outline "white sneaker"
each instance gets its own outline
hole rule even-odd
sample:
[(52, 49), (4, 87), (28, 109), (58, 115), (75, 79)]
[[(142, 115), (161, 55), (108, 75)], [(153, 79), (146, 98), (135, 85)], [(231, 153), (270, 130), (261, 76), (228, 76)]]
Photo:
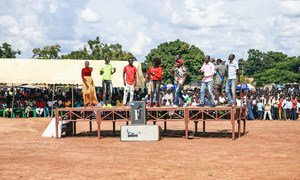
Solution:
[(174, 108), (178, 107), (178, 105), (173, 105)]

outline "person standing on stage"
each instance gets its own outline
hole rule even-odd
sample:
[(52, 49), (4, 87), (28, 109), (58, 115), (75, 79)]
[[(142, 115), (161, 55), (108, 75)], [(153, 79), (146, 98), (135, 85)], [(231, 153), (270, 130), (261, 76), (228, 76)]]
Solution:
[[(128, 93), (130, 93), (130, 98), (129, 102), (131, 102), (133, 100), (134, 94), (134, 88), (136, 85), (136, 74), (137, 70), (135, 66), (133, 66), (133, 59), (129, 59), (128, 62), (129, 63), (128, 65), (124, 67), (123, 71), (123, 75), (124, 87), (125, 85), (124, 89), (123, 102), (123, 106), (126, 106), (127, 101)], [(125, 77), (126, 74), (126, 79)]]
[[(186, 69), (183, 64), (184, 64), (184, 62), (181, 58), (180, 55), (176, 55), (177, 59), (175, 65), (175, 66), (177, 66), (170, 71), (174, 74), (175, 80), (175, 82), (177, 85), (175, 92), (175, 101), (173, 107), (177, 107), (180, 106), (179, 100), (180, 98), (183, 103), (185, 101), (183, 95), (182, 96), (182, 91), (186, 78)], [(181, 104), (183, 104), (182, 102)]]
[(216, 74), (214, 89), (216, 98), (218, 104), (220, 104), (219, 98), (222, 93), (223, 85), (224, 85), (225, 75), (225, 66), (223, 64), (221, 59), (217, 59), (217, 65), (215, 66)]
[(215, 98), (214, 93), (214, 84), (213, 77), (215, 73), (215, 68), (214, 64), (210, 62), (210, 56), (206, 56), (205, 58), (205, 62), (199, 71), (199, 73), (204, 73), (204, 77), (202, 80), (201, 85), (201, 89), (200, 102), (199, 106), (204, 106), (204, 97), (206, 93), (205, 92), (206, 87), (208, 88), (210, 100), (210, 106), (213, 107), (215, 106), (215, 101), (214, 103)]
[(160, 102), (160, 98), (159, 94), (160, 94), (159, 90), (161, 81), (162, 80), (163, 70), (161, 66), (160, 67), (161, 61), (159, 58), (155, 58), (153, 61), (153, 67), (151, 67), (147, 70), (145, 80), (147, 81), (148, 78), (150, 78), (151, 84), (152, 87), (150, 88), (152, 89), (150, 99), (150, 107), (153, 107), (154, 94), (155, 92), (156, 98), (157, 107), (160, 107), (161, 103)]
[(239, 74), (240, 76), (238, 62), (234, 61), (235, 57), (235, 55), (234, 54), (230, 54), (228, 58), (228, 62), (227, 60), (225, 65), (226, 65), (228, 72), (228, 76), (226, 85), (226, 89), (225, 89), (227, 96), (227, 98), (229, 102), (229, 106), (235, 105), (234, 102), (235, 102), (234, 97), (235, 99), (236, 82), (237, 74), (238, 76), (238, 83), (240, 79)]
[(111, 75), (115, 73), (116, 72), (116, 68), (112, 66), (108, 57), (105, 57), (105, 62), (104, 66), (101, 66), (100, 69), (100, 75), (103, 75), (102, 79), (103, 97), (103, 106), (101, 107), (113, 107), (111, 106), (112, 94), (112, 88)]
[(97, 98), (96, 97), (96, 93), (94, 83), (91, 74), (93, 70), (93, 68), (91, 67), (89, 67), (89, 61), (85, 61), (85, 68), (83, 68), (81, 72), (81, 76), (83, 81), (82, 86), (82, 90), (84, 103), (84, 107), (90, 106), (90, 105), (94, 106), (94, 105), (98, 104)]

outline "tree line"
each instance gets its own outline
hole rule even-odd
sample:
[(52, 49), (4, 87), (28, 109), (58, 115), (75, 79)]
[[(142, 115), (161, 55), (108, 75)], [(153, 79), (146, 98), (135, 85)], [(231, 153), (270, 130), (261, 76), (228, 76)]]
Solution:
[[(276, 83), (287, 83), (300, 82), (300, 56), (294, 56), (290, 57), (282, 52), (273, 52), (275, 51), (262, 52), (256, 49), (248, 49), (248, 59), (239, 59), (238, 61), (244, 77), (252, 77), (256, 86), (261, 86), (265, 84)], [(169, 70), (173, 67), (176, 55), (180, 54), (187, 69), (187, 83), (194, 81), (201, 81), (198, 71), (201, 67), (204, 61), (204, 53), (201, 49), (194, 45), (192, 45), (177, 39), (178, 40), (163, 43), (149, 52), (145, 60), (142, 64), (143, 73), (151, 66), (152, 60), (156, 57), (160, 57), (164, 70), (164, 79), (162, 83), (166, 84), (173, 82), (173, 76)], [(32, 52), (33, 53), (32, 58), (39, 59), (82, 59), (101, 60), (108, 56), (112, 60), (127, 60), (131, 58), (136, 60), (136, 57), (131, 53), (123, 50), (121, 44), (109, 44), (101, 42), (99, 37), (96, 37), (95, 40), (89, 40), (86, 45), (79, 49), (66, 54), (60, 55), (61, 50), (61, 46), (57, 44), (33, 49)], [(0, 47), (0, 58), (16, 58), (16, 56), (21, 54), (21, 50), (13, 50), (10, 44), (4, 42)]]

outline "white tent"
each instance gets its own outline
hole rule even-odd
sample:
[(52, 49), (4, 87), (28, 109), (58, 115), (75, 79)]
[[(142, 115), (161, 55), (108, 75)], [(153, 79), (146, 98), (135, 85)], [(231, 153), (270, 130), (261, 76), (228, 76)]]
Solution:
[[(84, 66), (84, 62), (87, 60), (54, 60), (20, 59), (0, 59), (0, 83), (29, 84), (75, 84), (82, 85), (81, 70)], [(111, 64), (116, 68), (116, 72), (112, 76), (112, 83), (114, 87), (123, 87), (123, 68), (129, 63), (126, 61), (111, 61)], [(102, 86), (102, 76), (99, 75), (100, 66), (104, 64), (104, 60), (89, 60), (90, 64), (90, 67), (94, 67), (93, 68), (92, 76), (94, 81), (95, 86)], [(141, 86), (143, 82), (143, 76), (140, 62), (136, 61), (135, 60), (134, 65), (138, 69), (137, 78), (137, 86)]]

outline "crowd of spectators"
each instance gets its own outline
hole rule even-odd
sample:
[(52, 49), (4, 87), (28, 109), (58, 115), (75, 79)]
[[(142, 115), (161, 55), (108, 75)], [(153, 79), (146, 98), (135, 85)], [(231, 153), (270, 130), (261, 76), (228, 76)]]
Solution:
[[(55, 90), (53, 98), (52, 88), (36, 89), (18, 88), (14, 91), (10, 88), (2, 88), (0, 92), (0, 116), (7, 117), (48, 117), (53, 116), (53, 109), (60, 107), (83, 107), (83, 101), (81, 89), (74, 89), (73, 95), (74, 97), (74, 101), (72, 105), (72, 89), (59, 88)], [(257, 119), (262, 120), (297, 120), (300, 106), (300, 88), (288, 87), (280, 90), (276, 89), (277, 88), (267, 89), (259, 88), (254, 91), (249, 91), (247, 98), (245, 92), (241, 99), (238, 93), (236, 101), (237, 106), (247, 106), (248, 110), (248, 119), (251, 120)], [(175, 85), (169, 84), (161, 87), (159, 91), (160, 95), (159, 101), (162, 106), (174, 106), (175, 90)], [(192, 89), (184, 89), (182, 93), (185, 101), (180, 102), (184, 107), (189, 106), (197, 106), (200, 102), (200, 88), (196, 87)], [(144, 100), (149, 107), (150, 105), (149, 99), (150, 95), (146, 88), (140, 88), (134, 92), (134, 100)], [(121, 107), (123, 98), (123, 89), (119, 88), (113, 88), (112, 105)], [(227, 102), (225, 91), (219, 95), (219, 97), (215, 102), (219, 105), (225, 105)], [(103, 102), (103, 92), (101, 88), (97, 88), (97, 98), (99, 102), (98, 106), (102, 106)], [(210, 106), (209, 93), (205, 95), (204, 103), (206, 106)], [(154, 97), (154, 103), (157, 103), (155, 96)]]
[(295, 120), (299, 118), (300, 104), (300, 93), (299, 86), (295, 87), (291, 86), (280, 89), (276, 89), (275, 87), (269, 88), (259, 88), (249, 96), (249, 99), (247, 104), (248, 112), (248, 119), (251, 120), (257, 119), (262, 120)]

